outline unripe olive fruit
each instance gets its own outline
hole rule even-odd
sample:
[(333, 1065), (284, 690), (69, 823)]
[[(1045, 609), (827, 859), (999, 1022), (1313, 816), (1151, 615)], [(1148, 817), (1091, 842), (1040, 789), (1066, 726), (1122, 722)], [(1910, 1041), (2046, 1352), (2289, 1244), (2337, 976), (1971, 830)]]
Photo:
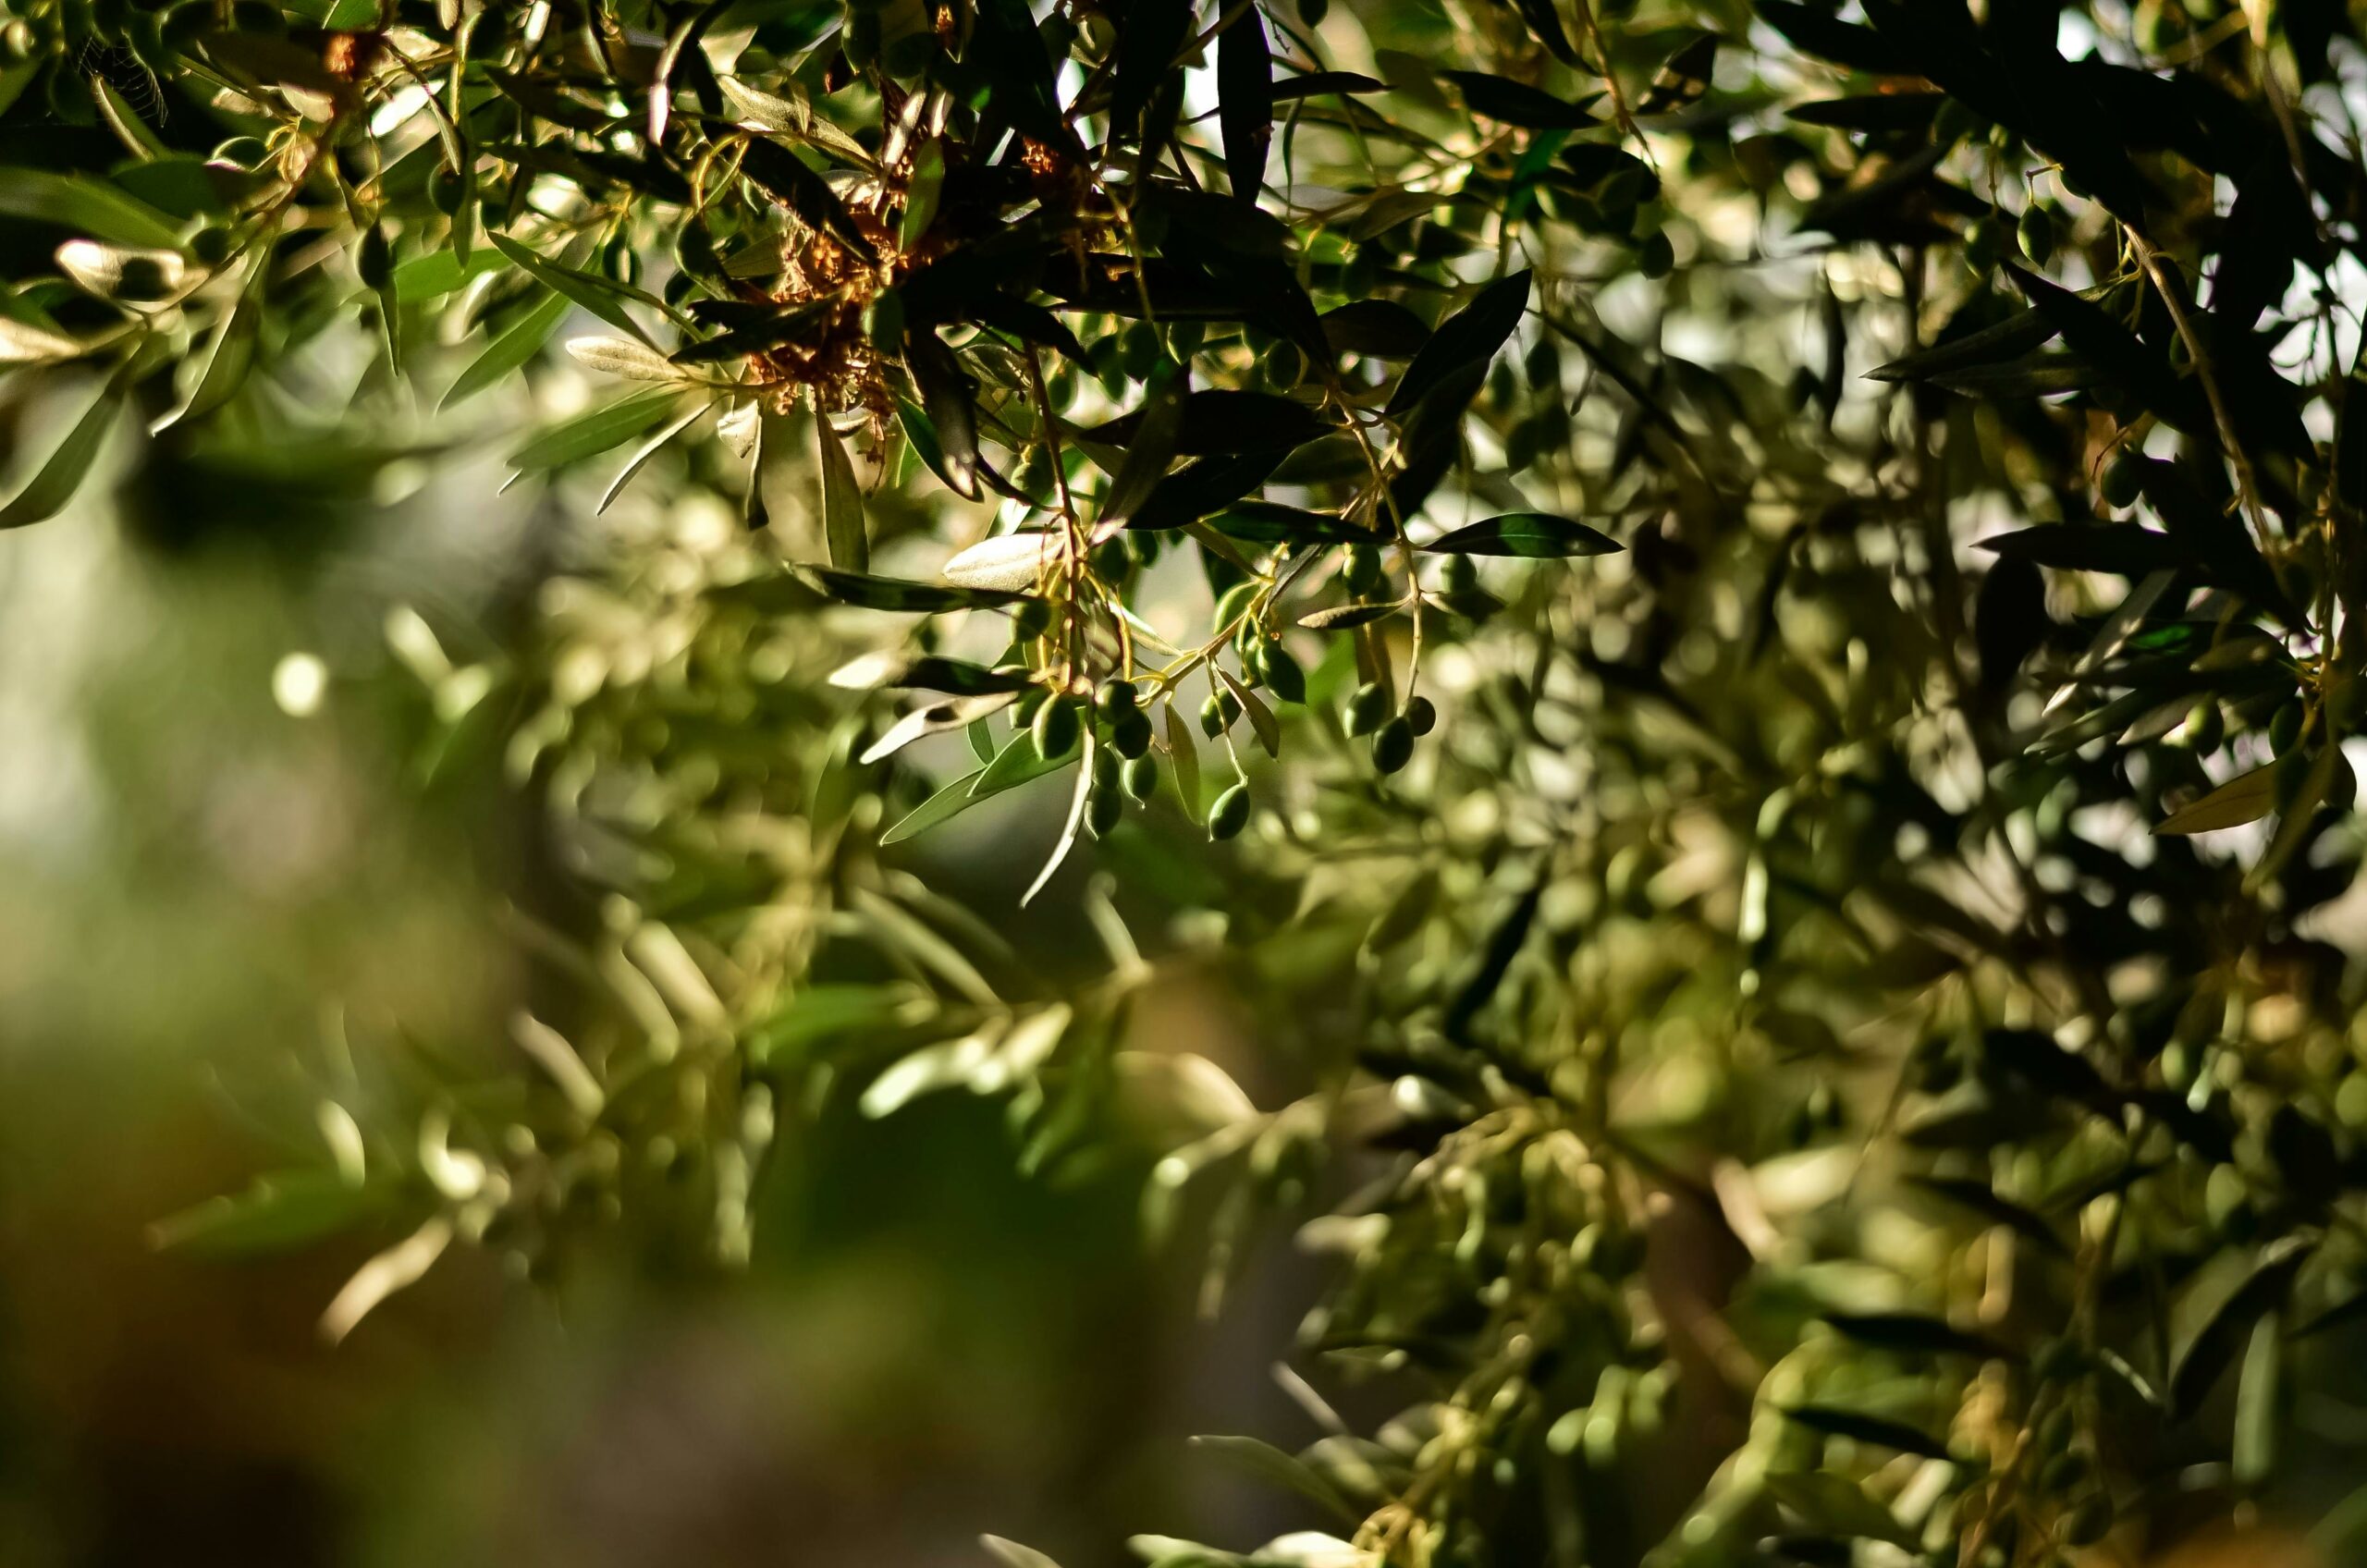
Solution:
[(1418, 737), (1426, 736), (1433, 730), (1437, 722), (1437, 711), (1429, 699), (1417, 695), (1409, 701), (1404, 709), (1404, 716), (1414, 736)]
[(1160, 769), (1156, 758), (1147, 754), (1134, 757), (1124, 765), (1122, 775), (1122, 784), (1126, 794), (1138, 802), (1147, 802), (1157, 791)]
[(2017, 230), (2020, 246), (2033, 262), (2042, 265), (2051, 260), (2054, 251), (2054, 230), (2051, 219), (2042, 208), (2034, 204), (2025, 210), (2018, 222)]
[(2223, 712), (2215, 699), (2204, 698), (2190, 712), (2186, 722), (2188, 739), (2193, 750), (2201, 754), (2214, 753), (2225, 743), (2226, 721)]
[(1075, 707), (1066, 697), (1055, 697), (1044, 704), (1036, 714), (1032, 726), (1033, 738), (1038, 755), (1048, 761), (1065, 756), (1077, 743), (1082, 728)]
[(2282, 756), (2300, 740), (2306, 717), (2306, 712), (2300, 698), (2295, 697), (2281, 704), (2272, 717), (2268, 730), (2269, 746), (2275, 754)]
[(2136, 454), (2124, 452), (2108, 466), (2102, 476), (2100, 491), (2107, 504), (2116, 509), (2126, 508), (2135, 504), (2142, 493), (2142, 474), (2141, 460)]
[(1125, 797), (1119, 787), (1113, 787), (1105, 790), (1098, 789), (1090, 798), (1087, 808), (1087, 825), (1097, 839), (1107, 837), (1119, 824), (1123, 815)]
[(1263, 644), (1260, 650), (1260, 677), (1263, 683), (1283, 701), (1302, 704), (1306, 701), (1306, 692), (1305, 672), (1295, 656), (1278, 642)]
[[(363, 234), (356, 253), (357, 273), (364, 286), (374, 290), (383, 288), (391, 277), (392, 268), (391, 243), (382, 224), (373, 224)], [(227, 237), (225, 231), (206, 227), (191, 237), (191, 253), (196, 254), (199, 241), (210, 235), (221, 234), (226, 244)]]
[(1110, 722), (1109, 729), (1110, 749), (1121, 758), (1139, 759), (1147, 753), (1151, 744), (1152, 733), (1149, 718), (1137, 709), (1118, 716)]
[(1356, 689), (1346, 706), (1345, 726), (1349, 735), (1359, 737), (1375, 732), (1387, 719), (1388, 694), (1378, 683), (1367, 682)]
[(1212, 804), (1208, 820), (1208, 833), (1211, 840), (1226, 840), (1237, 836), (1246, 825), (1252, 805), (1247, 785), (1237, 783), (1220, 793)]
[(1139, 693), (1133, 682), (1121, 679), (1113, 679), (1103, 683), (1095, 696), (1097, 706), (1104, 717), (1114, 721), (1122, 715), (1139, 711)]
[(1964, 246), (1966, 262), (1976, 270), (1985, 272), (1994, 268), (2004, 255), (2005, 240), (1998, 224), (1993, 219), (1984, 217), (1974, 222), (1967, 231)]
[(1402, 769), (1411, 758), (1415, 737), (1410, 723), (1403, 715), (1389, 719), (1374, 736), (1372, 750), (1374, 766), (1383, 775), (1394, 774)]
[(1052, 607), (1049, 601), (1038, 598), (1030, 598), (1022, 601), (1013, 607), (1012, 618), (1013, 640), (1019, 642), (1029, 642), (1042, 637), (1049, 629), (1052, 618)]
[(2056, 1532), (2062, 1541), (2074, 1546), (2088, 1546), (2100, 1540), (2109, 1532), (2113, 1518), (2113, 1509), (2108, 1498), (2099, 1493), (2085, 1500), (2064, 1516)]

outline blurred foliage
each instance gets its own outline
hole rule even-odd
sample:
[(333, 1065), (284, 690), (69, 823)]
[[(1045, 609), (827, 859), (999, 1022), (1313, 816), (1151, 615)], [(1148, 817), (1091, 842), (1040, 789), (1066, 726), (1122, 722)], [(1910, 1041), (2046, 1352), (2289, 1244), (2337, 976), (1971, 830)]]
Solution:
[[(26, 454), (0, 527), (62, 511), (136, 409), (149, 446), (127, 510), (161, 545), (237, 531), (308, 567), (337, 516), (496, 445), (554, 517), (500, 615), (387, 605), (384, 640), (415, 685), (406, 772), (429, 790), (509, 784), (521, 808), (498, 941), (538, 965), (507, 1018), (336, 1025), (280, 1113), (325, 1149), (159, 1225), (166, 1245), (237, 1256), (362, 1230), (381, 1243), (326, 1305), (331, 1341), (467, 1245), (546, 1280), (594, 1266), (625, 1224), (732, 1265), (757, 1255), (762, 1174), (840, 1106), (881, 1118), (959, 1091), (1000, 1105), (1024, 1175), (1052, 1185), (1117, 1180), (1147, 1150), (1146, 1225), (1200, 1238), (1212, 1311), (1272, 1213), (1335, 1270), (1286, 1382), (1326, 1435), (1297, 1454), (1247, 1436), (1201, 1445), (1302, 1498), (1311, 1524), (1259, 1545), (1136, 1537), (1151, 1564), (2030, 1562), (2156, 1554), (2278, 1509), (2340, 1561), (2367, 1549), (2367, 1491), (2334, 1507), (2297, 1441), (2359, 1443), (2316, 1406), (2367, 1304), (2367, 1106), (2352, 733), (2367, 710), (2360, 563), (2341, 556), (2367, 488), (2359, 379), (2367, 52), (2336, 0), (1960, 0), (1062, 4), (252, 4), (10, 3), (0, 80), (0, 349)], [(1230, 998), (1259, 1047), (1220, 1066), (1174, 1019), (1178, 991)], [(274, 678), (284, 708), (310, 714), (354, 678), (299, 653)]]

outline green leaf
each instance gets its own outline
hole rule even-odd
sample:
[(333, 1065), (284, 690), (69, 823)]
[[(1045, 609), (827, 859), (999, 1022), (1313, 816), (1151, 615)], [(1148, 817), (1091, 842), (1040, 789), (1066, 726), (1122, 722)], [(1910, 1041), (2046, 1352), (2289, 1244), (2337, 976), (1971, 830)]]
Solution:
[(650, 346), (656, 347), (647, 331), (624, 308), (624, 299), (641, 293), (604, 277), (546, 258), (501, 232), (488, 232), (487, 239), (497, 251), (537, 281), (585, 311)]
[(1910, 1551), (1918, 1546), (1915, 1535), (1891, 1511), (1854, 1481), (1840, 1476), (1823, 1473), (1770, 1473), (1761, 1478), (1765, 1491), (1785, 1509), (1797, 1515), (1813, 1534), (1884, 1541)]
[(899, 221), (898, 239), (899, 249), (909, 253), (917, 247), (933, 222), (938, 208), (946, 165), (942, 141), (931, 137), (914, 158), (907, 182), (903, 210)]
[(2239, 1375), (2230, 1458), (2231, 1470), (2238, 1487), (2257, 1488), (2272, 1476), (2277, 1456), (2284, 1337), (2276, 1315), (2267, 1313), (2255, 1323)]
[(868, 571), (869, 552), (862, 496), (845, 445), (827, 415), (817, 412), (814, 418), (820, 471), (825, 538), (831, 564), (840, 570), (859, 573)]
[(747, 142), (740, 167), (743, 176), (813, 228), (826, 233), (866, 262), (877, 259), (877, 249), (865, 235), (843, 201), (825, 178), (779, 141), (754, 137)]
[(860, 656), (831, 674), (828, 684), (841, 689), (865, 690), (878, 688), (931, 690), (960, 695), (1025, 692), (1035, 683), (1024, 668), (992, 669), (977, 664), (937, 655), (901, 655), (877, 652)]
[(1625, 548), (1603, 533), (1572, 520), (1540, 513), (1512, 513), (1491, 518), (1452, 532), (1417, 547), (1427, 552), (1535, 558), (1588, 556), (1617, 552)]
[[(1330, 433), (1333, 428), (1308, 405), (1294, 398), (1270, 393), (1230, 389), (1203, 389), (1190, 392), (1184, 399), (1173, 448), (1176, 454), (1194, 457), (1268, 452), (1299, 446)], [(1136, 438), (1152, 410), (1147, 398), (1145, 405), (1117, 418), (1079, 433), (1089, 441), (1125, 446)]]
[(104, 386), (21, 490), (0, 508), (0, 531), (47, 521), (66, 507), (92, 467), (121, 410), (121, 387), (112, 381)]
[(1007, 1568), (1061, 1568), (1055, 1561), (1039, 1550), (993, 1535), (981, 1535), (980, 1543)]
[(933, 1016), (936, 1008), (907, 986), (845, 983), (809, 985), (793, 991), (779, 1011), (754, 1026), (746, 1038), (751, 1060), (760, 1065), (778, 1057), (803, 1051), (819, 1043), (852, 1035), (872, 1036), (910, 1027)]
[(1472, 70), (1450, 69), (1437, 73), (1459, 87), (1467, 106), (1475, 114), (1510, 125), (1537, 129), (1574, 129), (1588, 128), (1597, 122), (1584, 104), (1569, 102), (1539, 89), (1500, 76)]
[(1944, 1443), (1918, 1427), (1893, 1419), (1858, 1411), (1822, 1405), (1781, 1406), (1785, 1417), (1824, 1434), (1941, 1460), (1952, 1458)]
[(645, 464), (684, 430), (708, 412), (712, 405), (701, 404), (685, 410), (646, 439), (624, 462), (607, 485), (595, 508), (595, 515), (604, 514)]
[(1393, 419), (1407, 413), (1434, 388), (1476, 365), (1484, 365), (1510, 338), (1527, 309), (1531, 276), (1526, 270), (1488, 285), (1461, 310), (1442, 322), (1413, 360), (1392, 392), (1384, 411)]
[(458, 291), (478, 276), (499, 269), (509, 260), (505, 254), (494, 250), (476, 251), (465, 259), (448, 247), (407, 259), (395, 266), (391, 288), (396, 298), (402, 303), (416, 303)]
[(2209, 440), (2217, 438), (2204, 395), (2192, 379), (2177, 374), (2166, 361), (2099, 304), (2007, 261), (2003, 266), (2041, 314), (2060, 332), (2067, 346), (2121, 388), (2177, 430)]
[(546, 296), (493, 339), (459, 375), (438, 402), (438, 412), (446, 411), (521, 368), (539, 352), (571, 308), (571, 300), (554, 291), (546, 291)]
[(150, 1232), (153, 1243), (162, 1249), (215, 1257), (234, 1257), (291, 1251), (358, 1225), (388, 1211), (387, 1194), (380, 1188), (350, 1182), (336, 1170), (306, 1170), (274, 1173), (257, 1178), (243, 1194), (215, 1197), (154, 1224)]
[(202, 418), (219, 409), (239, 391), (253, 365), (259, 332), (260, 304), (252, 291), (243, 292), (219, 324), (195, 363), (195, 373), (182, 399), (149, 426), (152, 436), (185, 420)]
[[(922, 804), (885, 830), (878, 840), (883, 847), (910, 839), (993, 796), (1075, 763), (1075, 753), (1048, 762), (1036, 753), (1030, 737), (1023, 733), (1009, 741), (994, 764), (964, 775), (937, 790)], [(1007, 757), (1012, 761), (991, 788), (981, 789)]]
[(2275, 808), (2275, 764), (2269, 764), (2236, 777), (2170, 815), (2152, 829), (2158, 835), (2189, 835), (2242, 826), (2264, 817)]
[(103, 75), (90, 74), (88, 83), (99, 116), (135, 158), (144, 162), (167, 155), (169, 149), (144, 122), (116, 86)]
[(1249, 718), (1258, 742), (1270, 757), (1279, 757), (1281, 747), (1281, 734), (1279, 723), (1272, 712), (1257, 694), (1225, 669), (1212, 662), (1208, 668), (1240, 704)]
[(1379, 543), (1382, 537), (1369, 529), (1358, 526), (1339, 516), (1270, 502), (1243, 501), (1228, 506), (1211, 519), (1211, 526), (1229, 536), (1271, 545), (1300, 543)]
[(1374, 358), (1412, 359), (1429, 340), (1431, 329), (1418, 315), (1398, 301), (1383, 299), (1353, 300), (1322, 314), (1318, 323), (1328, 343), (1337, 352), (1349, 352)]
[(607, 451), (666, 421), (684, 398), (681, 389), (656, 387), (636, 391), (546, 427), (510, 453), (506, 461), (520, 471), (558, 468)]
[(1301, 1460), (1252, 1436), (1196, 1436), (1189, 1440), (1192, 1448), (1220, 1456), (1250, 1474), (1301, 1494), (1348, 1525), (1359, 1524), (1364, 1516), (1329, 1481)]
[(1094, 787), (1098, 749), (1102, 743), (1097, 732), (1089, 727), (1083, 731), (1080, 766), (1068, 813), (1050, 855), (1019, 900), (1021, 906), (1027, 906), (1047, 887), (1078, 840)]
[(2173, 1414), (2182, 1420), (2193, 1415), (2233, 1359), (2238, 1336), (2250, 1333), (2256, 1323), (2281, 1311), (2296, 1275), (2315, 1248), (2313, 1239), (2287, 1235), (2264, 1246), (2233, 1280), (2202, 1279), (2180, 1303), (2177, 1317), (2190, 1324), (2172, 1353), (2169, 1400)]
[(1179, 796), (1184, 805), (1187, 816), (1196, 822), (1201, 820), (1203, 791), (1197, 747), (1187, 721), (1178, 706), (1171, 701), (1166, 710), (1164, 723), (1165, 734)]
[(1406, 606), (1401, 602), (1356, 603), (1320, 609), (1301, 617), (1298, 624), (1310, 630), (1324, 631), (1346, 630), (1372, 623), (1402, 611)]
[(646, 120), (649, 144), (662, 147), (668, 124), (676, 72), (685, 53), (696, 50), (703, 36), (735, 0), (708, 0), (707, 4), (679, 21), (670, 32), (653, 71), (649, 90)]
[(2015, 361), (2041, 348), (2058, 335), (2058, 328), (2035, 308), (2026, 308), (2002, 322), (1887, 362), (1864, 374), (1870, 379), (1892, 383), (1928, 379), (1940, 374)]
[(1012, 605), (1029, 596), (1020, 593), (882, 577), (816, 566), (798, 566), (791, 570), (817, 591), (837, 602), (868, 609), (924, 614)]
[(1147, 386), (1144, 403), (1116, 475), (1098, 514), (1098, 521), (1105, 524), (1130, 521), (1162, 483), (1177, 450), (1184, 416), (1188, 381), (1181, 368), (1163, 355), (1152, 371)]
[(1823, 1314), (1823, 1320), (1847, 1338), (1877, 1349), (1903, 1354), (1956, 1354), (1988, 1360), (2004, 1355), (2003, 1350), (1986, 1337), (1956, 1329), (1939, 1317), (1905, 1312), (1849, 1313), (1836, 1311)]
[(1037, 141), (1052, 147), (1073, 148), (1074, 141), (1058, 95), (1052, 64), (1026, 0), (977, 0), (973, 8), (975, 19), (961, 64), (984, 85), (989, 103), (1011, 126)]
[(1232, 19), (1217, 38), (1217, 83), (1219, 116), (1228, 179), (1234, 202), (1254, 207), (1261, 190), (1272, 136), (1272, 57), (1257, 6), (1251, 0), (1226, 10)]
[(2033, 1212), (1999, 1196), (1987, 1183), (1971, 1178), (1912, 1177), (1913, 1184), (1982, 1216), (1993, 1223), (2006, 1226), (2059, 1256), (2067, 1255), (2067, 1247), (2048, 1222)]
[(20, 166), (0, 166), (0, 214), (57, 226), (92, 239), (134, 247), (178, 248), (180, 227), (166, 214), (105, 182), (88, 177)]
[(2139, 578), (2156, 570), (2174, 570), (2192, 564), (2191, 554), (2169, 535), (2129, 524), (2090, 525), (2049, 523), (1984, 539), (1978, 545), (2008, 558), (2025, 559), (2053, 569), (2088, 570)]
[(1111, 119), (1118, 134), (1132, 139), (1155, 92), (1169, 76), (1191, 30), (1196, 6), (1195, 0), (1136, 0), (1125, 12), (1124, 25), (1117, 30), (1115, 79), (1110, 100)]
[(952, 353), (931, 330), (914, 332), (907, 342), (907, 366), (920, 393), (923, 433), (917, 430), (910, 405), (904, 405), (904, 427), (926, 463), (950, 488), (968, 500), (979, 497), (975, 411), (970, 382)]
[(865, 766), (880, 762), (924, 736), (963, 728), (1012, 705), (1017, 693), (1001, 692), (951, 697), (945, 701), (928, 704), (908, 712), (861, 753), (857, 760)]

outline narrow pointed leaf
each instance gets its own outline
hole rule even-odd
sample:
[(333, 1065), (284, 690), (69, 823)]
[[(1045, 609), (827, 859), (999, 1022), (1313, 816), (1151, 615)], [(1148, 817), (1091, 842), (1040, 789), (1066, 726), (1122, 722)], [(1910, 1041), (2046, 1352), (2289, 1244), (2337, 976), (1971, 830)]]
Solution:
[(112, 382), (104, 387), (18, 493), (0, 508), (0, 531), (46, 521), (65, 508), (92, 469), (120, 410), (120, 388)]
[(1385, 412), (1396, 418), (1412, 410), (1430, 390), (1460, 371), (1489, 361), (1512, 336), (1527, 308), (1531, 276), (1525, 270), (1489, 285), (1461, 310), (1442, 322), (1414, 359), (1392, 391)]
[(438, 411), (445, 411), (497, 383), (526, 364), (543, 348), (570, 309), (572, 303), (563, 295), (551, 292), (497, 336), (461, 373), (439, 401)]
[(869, 556), (862, 495), (845, 445), (827, 415), (817, 413), (815, 418), (826, 544), (832, 567), (853, 572), (868, 571)]
[(1492, 518), (1453, 531), (1420, 546), (1426, 552), (1536, 558), (1600, 555), (1620, 551), (1625, 547), (1600, 531), (1568, 519), (1539, 513), (1512, 513)]
[(1272, 134), (1272, 61), (1262, 18), (1253, 0), (1217, 38), (1217, 69), (1219, 113), (1228, 178), (1235, 202), (1254, 206), (1261, 190)]

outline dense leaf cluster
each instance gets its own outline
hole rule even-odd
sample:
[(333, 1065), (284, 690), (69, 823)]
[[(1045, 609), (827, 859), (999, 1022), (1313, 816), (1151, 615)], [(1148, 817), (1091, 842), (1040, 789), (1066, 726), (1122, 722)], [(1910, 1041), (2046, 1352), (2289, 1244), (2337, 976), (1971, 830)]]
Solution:
[[(2336, 1), (1455, 0), (1439, 6), (1132, 0), (783, 1), (5, 0), (0, 35), (0, 355), (28, 441), (0, 527), (63, 511), (136, 410), (146, 463), (350, 441), (357, 469), (492, 435), (517, 480), (622, 521), (549, 582), (518, 646), (460, 663), (408, 611), (391, 623), (446, 754), (494, 752), (539, 803), (573, 893), (515, 933), (569, 982), (488, 1082), (423, 1071), (393, 1043), (321, 1090), (336, 1159), (174, 1220), (174, 1240), (233, 1250), (369, 1222), (399, 1233), (329, 1310), (337, 1334), (464, 1241), (548, 1270), (636, 1204), (744, 1256), (765, 1148), (841, 1099), (874, 1116), (947, 1088), (1004, 1096), (1029, 1169), (1081, 1175), (1128, 1122), (1157, 1145), (1149, 1218), (1212, 1237), (1211, 1300), (1268, 1209), (1315, 1204), (1299, 1241), (1340, 1261), (1303, 1346), (1309, 1377), (1393, 1390), (1404, 1413), (1367, 1435), (1297, 1386), (1327, 1433), (1298, 1455), (1245, 1438), (1208, 1445), (1302, 1491), (1324, 1523), (1248, 1551), (1142, 1537), (1152, 1563), (2049, 1562), (2094, 1548), (2149, 1553), (2262, 1503), (2323, 1510), (2290, 1455), (2300, 1366), (2326, 1376), (2367, 1292), (2353, 731), (2367, 716), (2361, 372), (2367, 52)], [(1257, 1096), (1141, 1023), (1161, 988), (1213, 978), (1250, 1002), (1271, 1068)], [(1051, 815), (1013, 882), (981, 891), (932, 850), (974, 806), (1044, 781)], [(1031, 962), (1004, 929), (1016, 902), (1072, 909), (1094, 956)]]

